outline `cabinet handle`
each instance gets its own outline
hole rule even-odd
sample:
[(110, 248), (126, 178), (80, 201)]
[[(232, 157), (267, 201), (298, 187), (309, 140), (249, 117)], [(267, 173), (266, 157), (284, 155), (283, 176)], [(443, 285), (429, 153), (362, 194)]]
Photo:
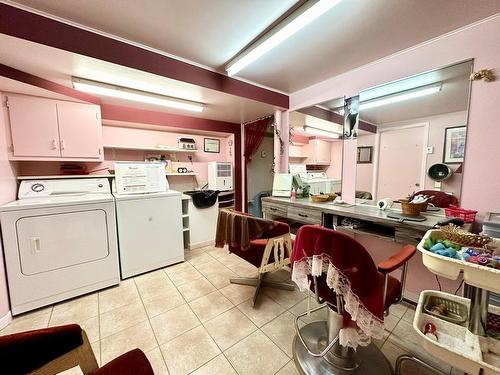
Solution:
[(277, 211), (277, 208), (271, 207), (268, 208), (273, 211)]
[(301, 217), (307, 218), (308, 216), (308, 215), (300, 213), (297, 214)]
[(65, 143), (64, 139), (61, 139), (60, 144), (61, 151), (62, 150), (66, 149), (65, 148)]
[(52, 141), (52, 147), (50, 147), (54, 150), (58, 149), (57, 148), (57, 141), (58, 140), (54, 139)]

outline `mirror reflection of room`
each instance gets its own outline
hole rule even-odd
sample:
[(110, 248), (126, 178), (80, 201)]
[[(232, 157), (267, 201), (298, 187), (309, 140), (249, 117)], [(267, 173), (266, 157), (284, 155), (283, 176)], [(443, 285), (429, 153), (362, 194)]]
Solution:
[(329, 101), (334, 110), (332, 110), (322, 104), (301, 109), (290, 113), (290, 120), (291, 136), (289, 148), (289, 171), (292, 175), (299, 176), (302, 183), (309, 186), (310, 195), (329, 194), (340, 194), (341, 188), (342, 160), (342, 138), (344, 117), (342, 110), (344, 103), (344, 97)]
[(417, 75), (369, 89), (360, 92), (360, 121), (372, 125), (375, 132), (360, 130), (357, 140), (356, 195), (358, 199), (375, 201), (386, 198), (397, 200), (418, 195), (434, 196), (433, 202), (440, 207), (458, 203), (460, 199), (469, 99), (470, 75), (473, 61), (466, 61), (451, 66)]

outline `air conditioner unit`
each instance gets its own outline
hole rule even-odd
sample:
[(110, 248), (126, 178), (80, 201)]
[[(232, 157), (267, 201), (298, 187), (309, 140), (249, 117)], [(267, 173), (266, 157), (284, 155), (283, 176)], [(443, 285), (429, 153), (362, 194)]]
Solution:
[(208, 188), (211, 190), (215, 190), (224, 191), (233, 190), (233, 168), (231, 162), (208, 162)]

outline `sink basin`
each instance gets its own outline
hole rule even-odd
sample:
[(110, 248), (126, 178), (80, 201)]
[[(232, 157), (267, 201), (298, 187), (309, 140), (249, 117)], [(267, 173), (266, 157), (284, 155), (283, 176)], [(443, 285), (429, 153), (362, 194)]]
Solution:
[(204, 190), (202, 191), (198, 190), (193, 191), (185, 191), (184, 194), (191, 196), (193, 203), (196, 208), (208, 208), (212, 206), (216, 203), (219, 192), (218, 190)]

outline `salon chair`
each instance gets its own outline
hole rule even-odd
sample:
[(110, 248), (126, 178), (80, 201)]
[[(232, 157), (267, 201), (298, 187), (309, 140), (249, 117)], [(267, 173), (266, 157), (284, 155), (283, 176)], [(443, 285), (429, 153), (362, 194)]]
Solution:
[(446, 208), (452, 205), (458, 205), (458, 201), (457, 197), (451, 194), (445, 192), (432, 190), (424, 190), (415, 193), (409, 198), (412, 199), (417, 195), (426, 195), (432, 197), (429, 201), (433, 206), (441, 208)]
[[(258, 276), (253, 278), (242, 277), (230, 279), (230, 283), (237, 284), (255, 286), (255, 290), (252, 301), (252, 306), (254, 306), (258, 296), (261, 287), (267, 286), (291, 291), (295, 289), (294, 283), (290, 282), (279, 282), (266, 279), (267, 273), (286, 267), (290, 265), (290, 256), (292, 249), (292, 241), (288, 224), (281, 222), (258, 218), (251, 215), (233, 210), (221, 210), (219, 213), (215, 245), (217, 247), (222, 247), (228, 245), (229, 252), (236, 255), (247, 262), (258, 268)], [(249, 233), (248, 244), (244, 244), (245, 240), (240, 240), (243, 236), (240, 234), (243, 230), (242, 226), (253, 227), (260, 226), (264, 230), (256, 232), (246, 231)], [(222, 222), (229, 219), (232, 223), (226, 228), (222, 229)]]
[[(298, 230), (292, 255), (292, 280), (296, 282), (301, 289), (310, 288), (321, 305), (296, 317), (295, 324), (296, 334), (293, 344), (293, 357), (297, 368), (301, 374), (333, 374), (337, 375), (354, 374), (384, 375), (393, 373), (391, 365), (371, 339), (383, 337), (383, 316), (388, 314), (389, 306), (402, 301), (408, 262), (415, 253), (415, 247), (410, 245), (405, 246), (398, 252), (376, 266), (368, 252), (358, 241), (347, 235), (337, 231), (317, 226), (306, 225)], [(323, 308), (327, 308), (327, 321), (315, 321), (299, 328), (299, 320), (309, 313)], [(400, 280), (392, 276), (392, 272), (401, 268)]]
[(78, 324), (66, 325), (0, 336), (0, 374), (21, 375), (27, 374), (38, 375), (52, 375), (79, 366), (84, 375), (154, 375), (151, 365), (143, 352), (138, 349), (132, 350), (116, 358), (99, 369), (91, 346), (85, 332)]

